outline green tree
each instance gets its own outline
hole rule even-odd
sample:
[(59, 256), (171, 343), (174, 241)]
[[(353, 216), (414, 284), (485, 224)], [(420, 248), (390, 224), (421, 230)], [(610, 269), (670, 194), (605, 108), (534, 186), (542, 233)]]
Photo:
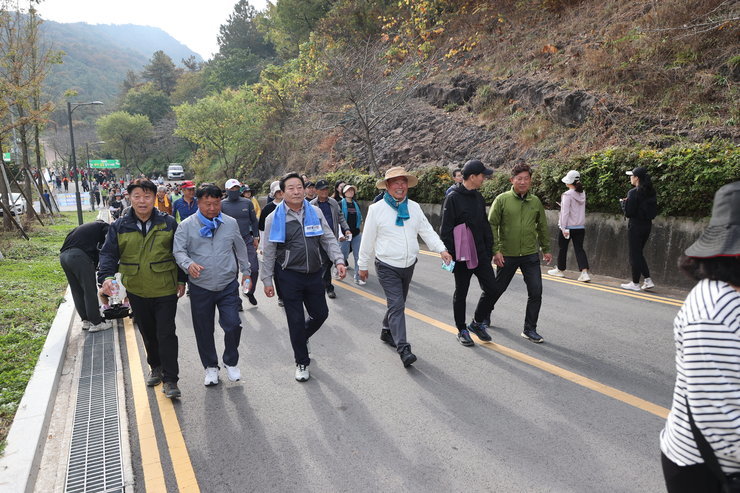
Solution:
[(251, 90), (246, 88), (239, 90), (228, 89), (199, 100), (193, 104), (186, 103), (174, 108), (177, 120), (176, 135), (183, 137), (218, 157), (218, 173), (220, 178), (234, 177), (241, 172), (249, 172), (259, 156), (262, 113)]
[(114, 156), (121, 156), (125, 167), (129, 170), (132, 161), (139, 173), (144, 173), (139, 163), (145, 153), (146, 147), (152, 137), (153, 127), (147, 116), (138, 114), (133, 115), (123, 111), (118, 111), (100, 118), (96, 123), (99, 137), (106, 142), (104, 146), (105, 151)]
[(188, 71), (184, 73), (179, 77), (176, 85), (170, 97), (172, 105), (178, 105), (184, 103), (192, 103), (201, 98), (205, 97), (210, 91), (210, 85), (206, 70), (200, 70), (198, 71)]
[(262, 30), (267, 33), (267, 38), (275, 47), (278, 54), (285, 60), (296, 57), (299, 52), (300, 45), (308, 40), (311, 33), (322, 19), (330, 10), (335, 0), (278, 0), (273, 4), (268, 2), (268, 9), (266, 14), (261, 20)]
[(147, 83), (139, 87), (129, 90), (124, 97), (120, 109), (128, 113), (145, 115), (149, 118), (150, 122), (154, 124), (167, 115), (171, 110), (170, 98), (151, 83)]
[(155, 52), (150, 60), (150, 63), (145, 66), (142, 73), (142, 77), (147, 81), (154, 83), (155, 87), (167, 95), (171, 93), (175, 86), (178, 76), (178, 70), (170, 57), (161, 50)]

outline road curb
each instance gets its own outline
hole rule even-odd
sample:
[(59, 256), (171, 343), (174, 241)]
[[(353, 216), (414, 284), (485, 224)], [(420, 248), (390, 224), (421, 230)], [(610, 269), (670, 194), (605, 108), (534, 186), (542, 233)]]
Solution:
[(76, 314), (69, 286), (66, 291), (64, 300), (60, 306), (50, 329), (31, 378), (25, 390), (7, 437), (7, 444), (3, 455), (0, 459), (0, 472), (4, 478), (0, 484), (0, 488), (5, 492), (25, 492), (33, 490), (44, 445), (46, 432), (53, 408), (54, 399), (63, 366), (70, 330)]

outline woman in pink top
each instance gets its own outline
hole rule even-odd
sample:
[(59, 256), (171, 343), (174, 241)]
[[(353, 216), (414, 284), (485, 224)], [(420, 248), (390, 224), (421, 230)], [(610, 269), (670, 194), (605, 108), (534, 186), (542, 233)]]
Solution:
[(548, 270), (548, 274), (559, 277), (564, 277), (569, 242), (572, 237), (578, 266), (581, 271), (578, 281), (587, 282), (591, 280), (588, 270), (589, 269), (587, 257), (583, 247), (583, 243), (585, 236), (585, 216), (586, 196), (580, 178), (580, 173), (571, 169), (561, 181), (570, 189), (561, 196), (561, 209), (558, 223), (560, 231), (558, 239), (559, 250), (556, 269)]

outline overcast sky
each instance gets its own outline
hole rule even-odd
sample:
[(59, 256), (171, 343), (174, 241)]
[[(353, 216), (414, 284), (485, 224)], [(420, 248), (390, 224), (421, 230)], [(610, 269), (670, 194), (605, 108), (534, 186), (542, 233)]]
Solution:
[[(132, 24), (159, 27), (207, 60), (218, 50), (217, 38), (219, 27), (226, 22), (237, 0), (43, 0), (37, 9), (42, 18), (64, 23), (79, 22), (86, 22), (90, 24)], [(263, 10), (268, 0), (250, 0), (250, 4), (258, 10)]]

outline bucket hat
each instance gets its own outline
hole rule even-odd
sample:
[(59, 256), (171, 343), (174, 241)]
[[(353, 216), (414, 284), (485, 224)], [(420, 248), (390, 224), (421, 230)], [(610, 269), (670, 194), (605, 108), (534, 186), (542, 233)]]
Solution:
[(377, 189), (387, 189), (387, 180), (399, 177), (406, 177), (408, 181), (408, 187), (410, 188), (415, 187), (418, 183), (418, 178), (414, 175), (409, 173), (399, 166), (395, 166), (397, 167), (392, 167), (387, 170), (383, 179), (379, 180), (376, 184)]
[(685, 250), (685, 254), (690, 257), (703, 258), (708, 258), (724, 256), (740, 256), (740, 180), (720, 188), (715, 194), (711, 218), (708, 226), (697, 240)]

